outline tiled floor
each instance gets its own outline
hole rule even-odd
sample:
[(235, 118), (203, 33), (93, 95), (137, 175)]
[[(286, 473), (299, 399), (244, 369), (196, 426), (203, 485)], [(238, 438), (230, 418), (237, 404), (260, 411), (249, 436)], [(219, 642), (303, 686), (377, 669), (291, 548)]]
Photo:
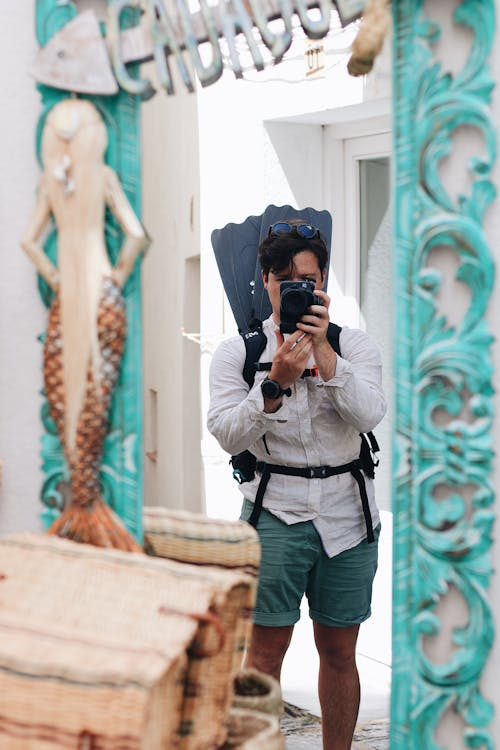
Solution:
[[(286, 750), (322, 750), (322, 745), (320, 720), (313, 715), (289, 704), (285, 704), (285, 716), (282, 721), (281, 729), (285, 736)], [(389, 719), (382, 719), (359, 724), (356, 728), (351, 750), (388, 750), (389, 744)]]

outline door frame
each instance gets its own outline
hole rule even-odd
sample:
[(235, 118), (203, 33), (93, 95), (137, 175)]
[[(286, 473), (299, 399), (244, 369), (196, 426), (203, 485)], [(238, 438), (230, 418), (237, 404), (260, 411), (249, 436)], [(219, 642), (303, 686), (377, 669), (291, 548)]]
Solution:
[[(331, 256), (331, 265), (336, 279), (344, 294), (357, 301), (357, 314), (353, 311), (352, 325), (360, 326), (359, 298), (360, 290), (360, 235), (359, 230), (360, 214), (359, 191), (359, 162), (366, 158), (385, 156), (392, 157), (392, 142), (390, 116), (386, 115), (375, 119), (355, 120), (340, 124), (326, 125), (324, 129), (324, 142), (325, 164), (333, 166), (325, 170), (325, 198), (333, 218), (333, 226)], [(355, 200), (349, 201), (348, 196), (355, 196)]]

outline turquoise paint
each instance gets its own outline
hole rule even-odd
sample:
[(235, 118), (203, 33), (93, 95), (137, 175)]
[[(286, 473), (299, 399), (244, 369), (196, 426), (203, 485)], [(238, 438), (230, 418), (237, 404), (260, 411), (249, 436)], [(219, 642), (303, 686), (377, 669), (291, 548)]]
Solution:
[[(493, 339), (484, 318), (493, 287), (494, 263), (482, 225), (485, 210), (496, 195), (489, 175), (496, 158), (496, 133), (490, 110), (493, 83), (488, 63), (495, 30), (495, 5), (493, 0), (463, 0), (454, 11), (453, 23), (466, 26), (472, 33), (472, 48), (462, 70), (454, 77), (443, 70), (432, 46), (441, 33), (438, 24), (430, 18), (432, 4), (416, 0), (394, 0), (393, 7), (395, 30), (394, 57), (395, 220), (396, 338), (396, 425), (394, 441), (394, 540), (393, 677), (391, 727), (391, 750), (439, 750), (435, 731), (447, 711), (457, 714), (466, 747), (494, 748), (488, 726), (494, 709), (480, 692), (480, 681), (494, 638), (494, 621), (487, 593), (492, 572), (490, 551), (495, 492), (491, 484), (493, 395), (490, 347)], [(453, 154), (452, 134), (462, 125), (479, 131), (485, 150), (464, 166), (470, 176), (470, 193), (457, 199), (449, 195), (439, 176), (442, 159)], [(442, 272), (432, 266), (428, 255), (444, 247), (452, 250), (460, 262), (455, 277), (470, 289), (470, 304), (455, 329), (438, 311), (437, 296), (443, 283)], [(432, 640), (442, 629), (436, 605), (453, 590), (458, 591), (467, 607), (467, 623), (452, 630), (450, 655), (437, 665), (427, 655), (423, 639)], [(445, 488), (445, 498), (436, 501), (436, 488)], [(447, 415), (445, 420), (436, 420), (436, 409)]]
[[(109, 432), (105, 442), (101, 476), (104, 497), (124, 521), (129, 530), (142, 542), (143, 465), (142, 346), (140, 270), (138, 262), (124, 289), (127, 314), (127, 338), (120, 376), (114, 395)], [(99, 109), (107, 126), (109, 143), (105, 160), (119, 175), (126, 194), (139, 217), (141, 210), (140, 103), (138, 98), (121, 91), (114, 97), (88, 97)], [(45, 399), (40, 413), (45, 431), (42, 437), (42, 466), (44, 477), (41, 495), (45, 507), (42, 513), (43, 522), (47, 527), (59, 513), (62, 506), (61, 481), (68, 480), (68, 472), (59, 439), (49, 413)], [(36, 30), (39, 43), (43, 45), (77, 13), (73, 2), (57, 0), (38, 0), (36, 4)], [(37, 131), (37, 153), (40, 154), (41, 135), (46, 115), (53, 105), (69, 94), (44, 86), (39, 86), (42, 100), (42, 111)], [(108, 250), (112, 261), (116, 260), (123, 238), (122, 233), (114, 217), (107, 211), (105, 231)], [(57, 259), (57, 237), (54, 229), (48, 236), (44, 251), (53, 259)], [(39, 288), (43, 303), (48, 307), (51, 299), (50, 289), (40, 277)], [(123, 13), (123, 23), (132, 25), (135, 19), (131, 10)]]

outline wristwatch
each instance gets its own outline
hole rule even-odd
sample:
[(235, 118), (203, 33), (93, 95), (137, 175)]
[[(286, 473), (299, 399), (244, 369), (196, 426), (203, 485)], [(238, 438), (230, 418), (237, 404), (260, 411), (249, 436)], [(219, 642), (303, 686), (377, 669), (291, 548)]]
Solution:
[(291, 395), (291, 388), (283, 389), (278, 382), (270, 378), (266, 377), (261, 384), (261, 390), (264, 397), (270, 399), (277, 399), (284, 395), (289, 396)]

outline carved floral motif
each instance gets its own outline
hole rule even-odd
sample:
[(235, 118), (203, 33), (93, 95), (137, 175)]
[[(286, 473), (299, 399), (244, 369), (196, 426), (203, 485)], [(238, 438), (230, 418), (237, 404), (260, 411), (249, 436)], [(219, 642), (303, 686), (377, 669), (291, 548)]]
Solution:
[[(435, 732), (447, 711), (457, 714), (462, 722), (465, 747), (493, 748), (488, 728), (493, 708), (480, 692), (480, 679), (493, 642), (494, 624), (487, 592), (492, 571), (490, 555), (494, 492), (490, 479), (492, 456), (492, 365), (489, 350), (493, 339), (484, 318), (494, 281), (494, 264), (482, 224), (485, 210), (496, 195), (489, 176), (496, 157), (496, 134), (490, 110), (493, 83), (488, 65), (495, 26), (495, 9), (493, 0), (463, 0), (454, 12), (453, 23), (469, 28), (473, 40), (463, 69), (454, 76), (444, 70), (435, 55), (435, 44), (442, 30), (430, 17), (432, 4), (416, 0), (400, 0), (393, 4), (395, 27), (395, 101), (396, 223), (397, 417), (395, 486), (395, 562), (392, 733), (392, 750), (439, 750)], [(453, 137), (462, 126), (479, 131), (485, 150), (463, 166), (469, 173), (470, 192), (454, 200), (442, 182), (440, 170), (444, 160), (461, 158), (454, 150)], [(438, 297), (444, 281), (443, 271), (433, 266), (434, 253), (452, 253), (458, 261), (455, 279), (467, 287), (471, 298), (459, 323), (453, 326), (438, 309)], [(443, 630), (442, 613), (457, 592), (467, 608), (466, 624), (454, 625), (446, 655), (437, 662), (430, 656), (428, 646)]]

